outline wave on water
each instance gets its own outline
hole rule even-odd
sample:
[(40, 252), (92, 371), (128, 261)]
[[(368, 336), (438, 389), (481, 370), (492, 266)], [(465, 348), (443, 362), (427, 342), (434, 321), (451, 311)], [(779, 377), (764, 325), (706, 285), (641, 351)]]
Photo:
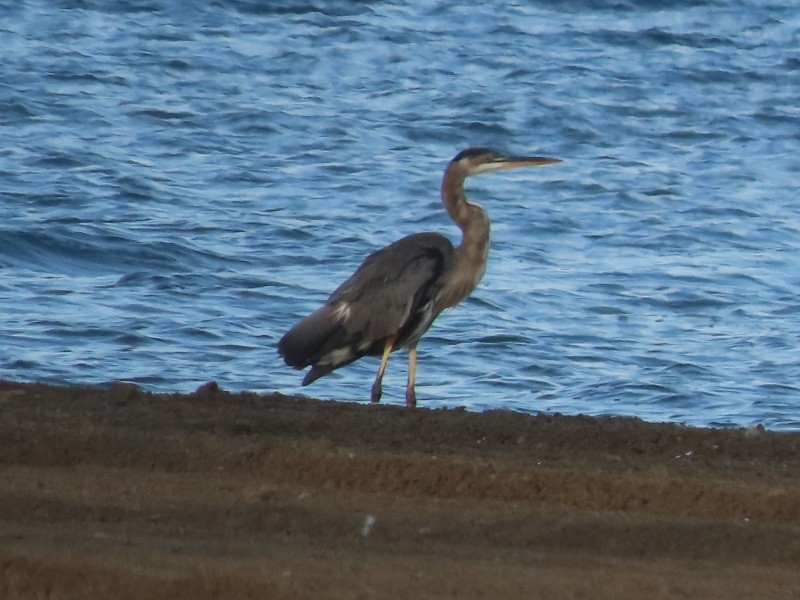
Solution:
[[(437, 198), (441, 172), (451, 156), (468, 145), (559, 156), (565, 162), (545, 169), (473, 178), (467, 193), (488, 208), (494, 229), (488, 272), (472, 298), (442, 316), (420, 345), (419, 394), (421, 405), (627, 415), (705, 425), (798, 428), (800, 242), (797, 157), (798, 22), (791, 7), (772, 3), (554, 2), (539, 6), (502, 3), (222, 2), (194, 5), (120, 2), (24, 3), (3, 8), (0, 116), (4, 139), (0, 159), (0, 374), (7, 378), (69, 383), (126, 380), (154, 390), (191, 390), (212, 378), (228, 389), (297, 392), (301, 375), (282, 365), (273, 346), (286, 329), (321, 302), (372, 251), (412, 231), (436, 230), (458, 239)], [(377, 364), (367, 359), (318, 381), (308, 392), (329, 399), (365, 399)], [(391, 362), (385, 385), (387, 402), (402, 402), (405, 361), (399, 356)]]

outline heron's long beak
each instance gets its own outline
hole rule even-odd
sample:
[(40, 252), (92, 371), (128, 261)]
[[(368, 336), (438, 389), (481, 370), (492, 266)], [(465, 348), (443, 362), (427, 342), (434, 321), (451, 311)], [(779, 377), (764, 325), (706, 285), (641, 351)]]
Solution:
[(524, 167), (541, 166), (563, 162), (559, 159), (550, 157), (538, 156), (502, 156), (494, 159), (490, 162), (480, 165), (475, 169), (474, 174)]
[(509, 156), (507, 157), (499, 157), (490, 163), (500, 169), (523, 167), (530, 166), (539, 166), (563, 162), (560, 159), (548, 157), (538, 156), (527, 157), (523, 156)]

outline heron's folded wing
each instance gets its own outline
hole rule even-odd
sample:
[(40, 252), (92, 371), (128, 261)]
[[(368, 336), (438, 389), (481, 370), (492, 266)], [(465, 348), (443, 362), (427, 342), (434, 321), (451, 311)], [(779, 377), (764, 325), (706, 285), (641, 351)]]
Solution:
[(380, 353), (387, 338), (403, 336), (404, 328), (414, 327), (414, 319), (421, 307), (431, 302), (445, 272), (452, 264), (454, 251), (451, 243), (443, 235), (431, 233), (408, 236), (370, 255), (350, 278), (339, 287), (322, 307), (296, 324), (279, 342), (279, 350), (288, 364), (300, 369), (311, 364), (323, 375), (366, 354)]
[(370, 255), (353, 275), (332, 294), (327, 304), (335, 307), (343, 315), (342, 324), (347, 336), (358, 340), (361, 345), (382, 340), (390, 336), (399, 335), (418, 309), (431, 301), (442, 282), (443, 276), (453, 263), (454, 253), (452, 244), (443, 235), (432, 233), (410, 235)]

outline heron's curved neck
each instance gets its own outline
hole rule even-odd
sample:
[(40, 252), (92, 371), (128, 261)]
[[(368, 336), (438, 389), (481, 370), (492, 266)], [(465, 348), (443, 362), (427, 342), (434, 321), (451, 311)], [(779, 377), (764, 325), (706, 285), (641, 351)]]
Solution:
[(455, 263), (437, 297), (436, 305), (439, 310), (455, 305), (471, 293), (483, 276), (487, 262), (490, 230), (488, 216), (480, 206), (467, 201), (463, 190), (464, 174), (451, 166), (445, 172), (441, 189), (442, 201), (448, 213), (462, 231), (462, 241), (455, 250)]
[(487, 213), (479, 205), (471, 203), (467, 200), (464, 191), (464, 175), (450, 168), (445, 171), (441, 189), (442, 201), (449, 215), (462, 231), (462, 239), (458, 249), (459, 253), (472, 257), (482, 257), (484, 262), (488, 250), (490, 227)]

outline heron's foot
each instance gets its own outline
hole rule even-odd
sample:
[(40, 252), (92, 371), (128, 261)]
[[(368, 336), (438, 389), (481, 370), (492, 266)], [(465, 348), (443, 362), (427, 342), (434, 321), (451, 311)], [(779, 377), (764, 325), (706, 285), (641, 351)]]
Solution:
[(376, 382), (373, 386), (371, 392), (371, 403), (379, 403), (381, 398), (382, 392), (382, 387), (380, 383)]
[(409, 408), (416, 408), (416, 397), (415, 393), (414, 388), (406, 388), (406, 406)]

